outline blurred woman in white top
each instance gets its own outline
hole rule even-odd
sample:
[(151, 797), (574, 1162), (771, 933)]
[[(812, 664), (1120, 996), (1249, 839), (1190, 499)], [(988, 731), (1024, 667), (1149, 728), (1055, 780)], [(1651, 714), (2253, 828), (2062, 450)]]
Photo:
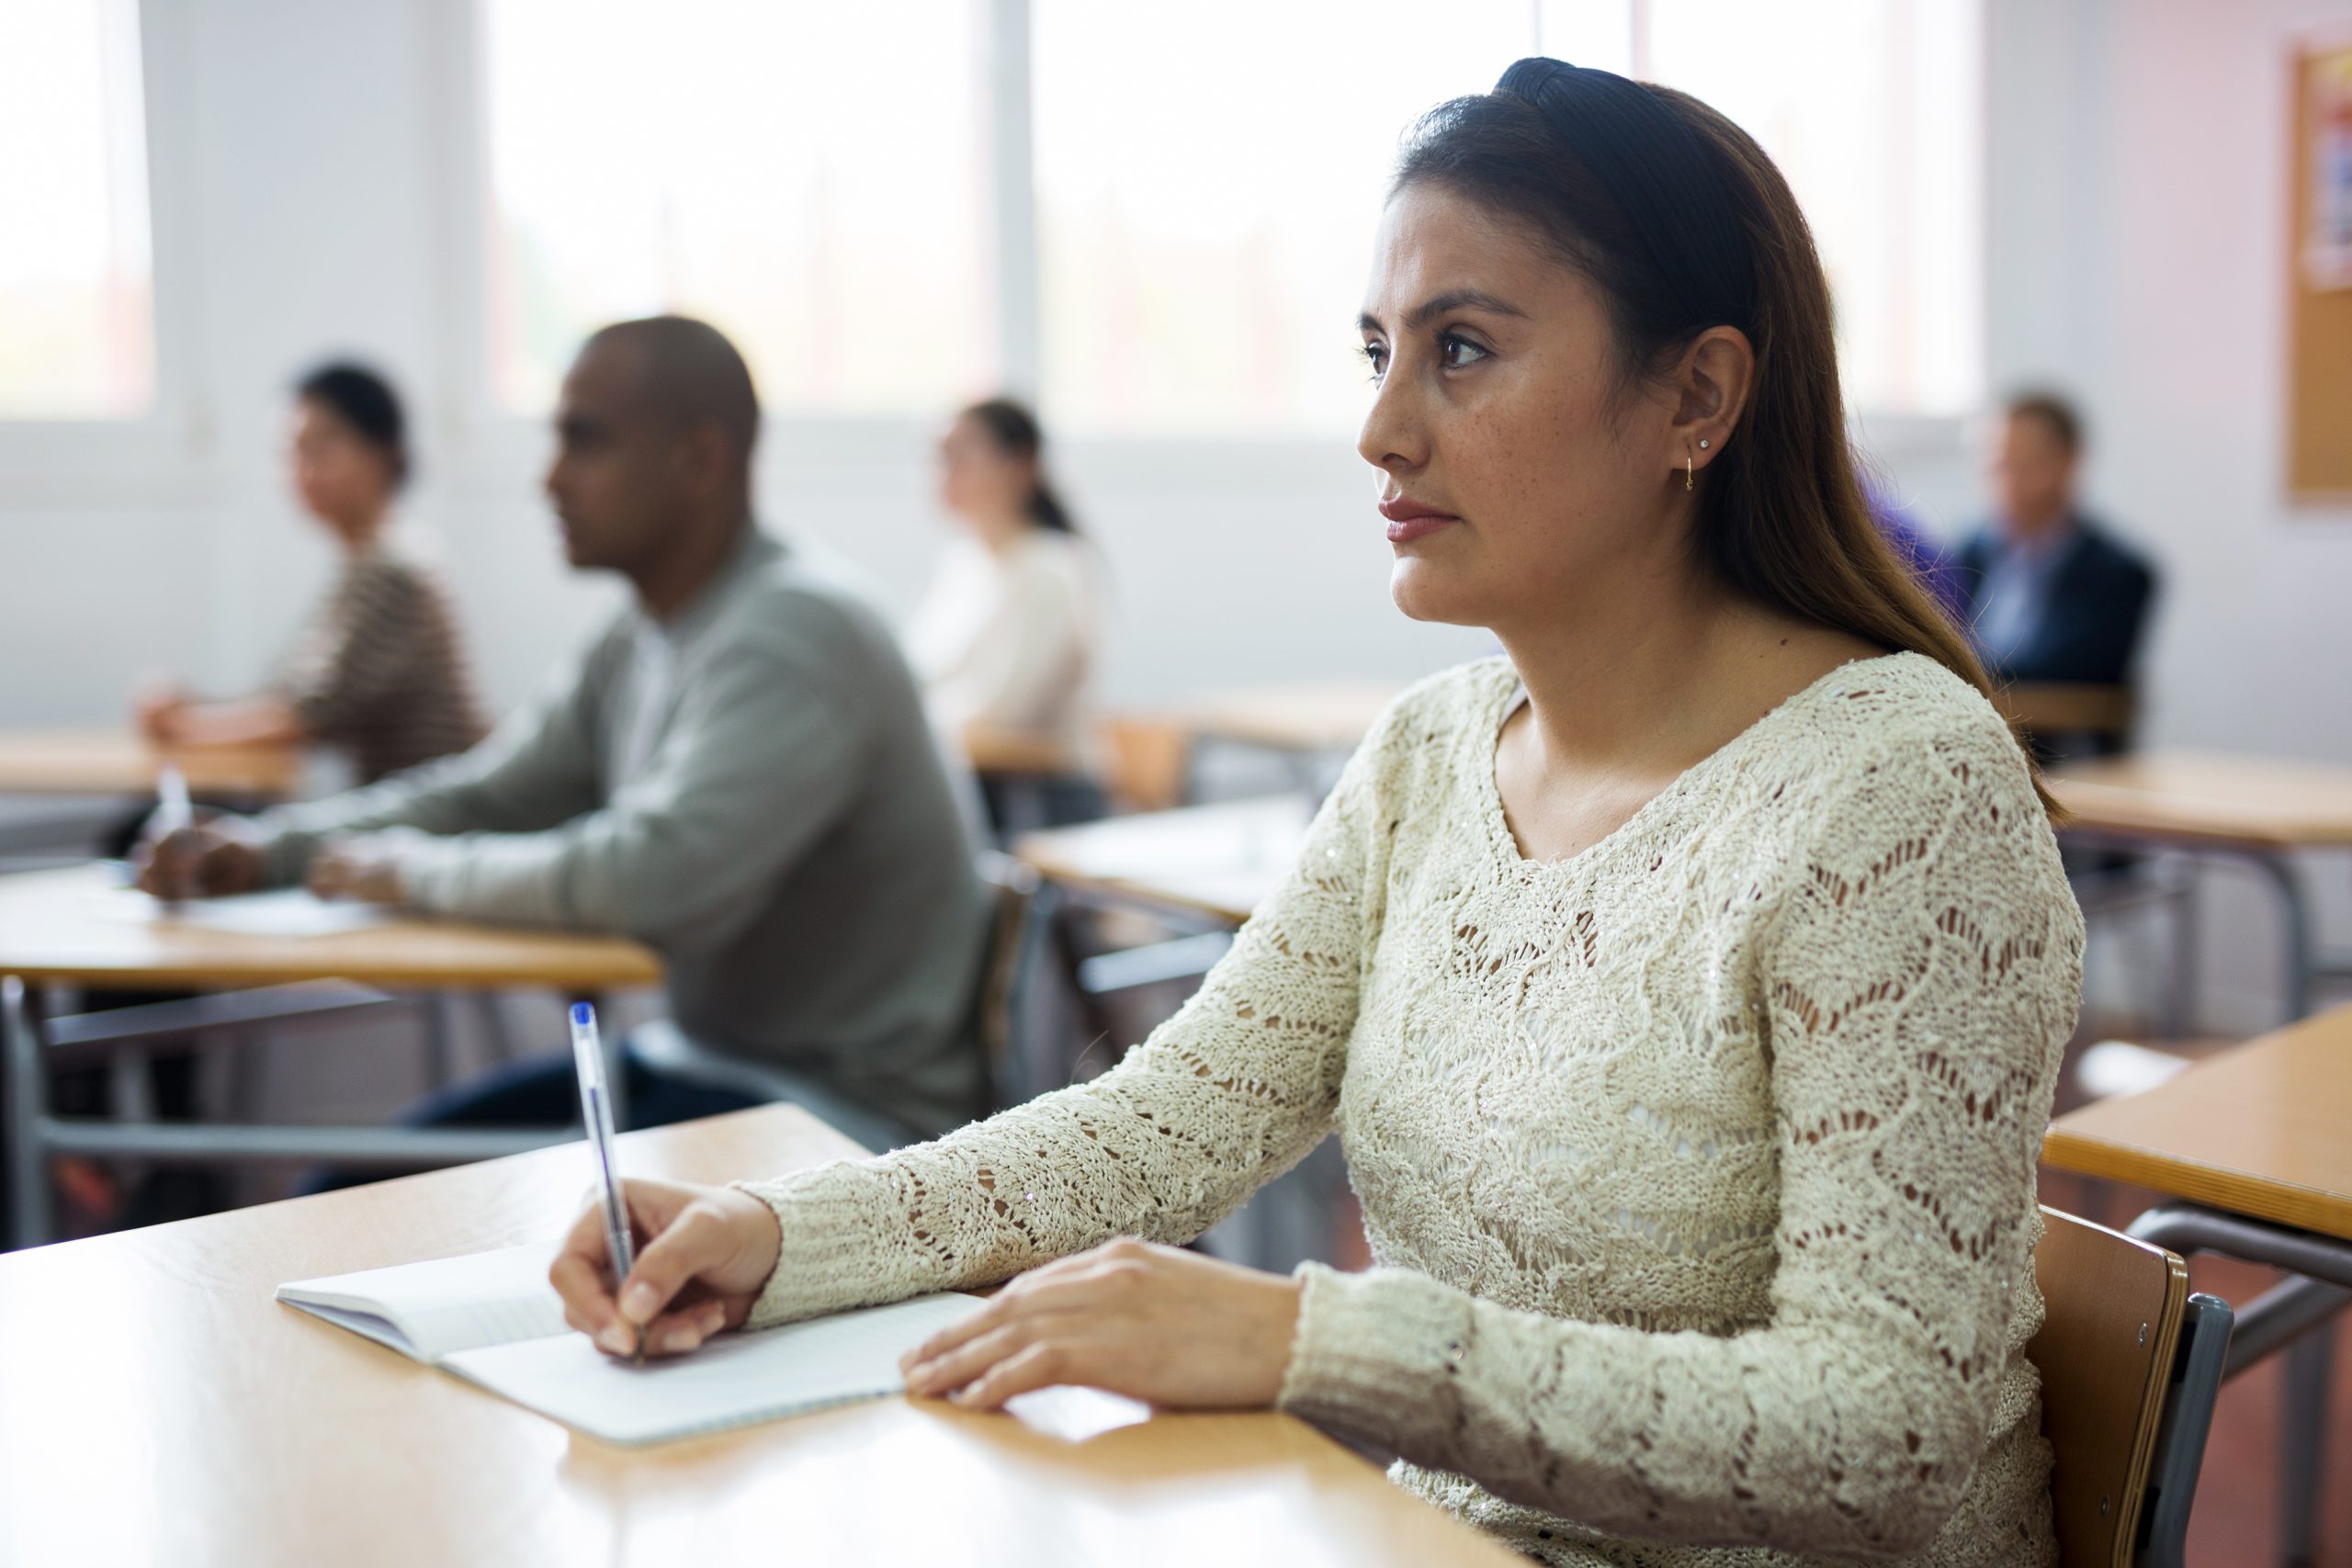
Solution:
[[(1087, 814), (1076, 779), (1083, 749), (1089, 679), (1097, 634), (1099, 566), (1045, 473), (1041, 427), (1025, 406), (999, 397), (967, 407), (954, 421), (939, 444), (941, 502), (961, 530), (945, 548), (928, 590), (905, 628), (904, 643), (935, 726), (971, 756), (1000, 831)], [(1009, 801), (1006, 787), (1017, 778), (1026, 803)]]

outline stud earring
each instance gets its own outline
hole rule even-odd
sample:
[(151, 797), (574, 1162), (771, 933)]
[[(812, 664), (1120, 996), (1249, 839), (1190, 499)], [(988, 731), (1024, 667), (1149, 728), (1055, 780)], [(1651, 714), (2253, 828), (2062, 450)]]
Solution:
[(1699, 449), (1704, 450), (1709, 448), (1710, 443), (1707, 438), (1701, 438), (1698, 443)]

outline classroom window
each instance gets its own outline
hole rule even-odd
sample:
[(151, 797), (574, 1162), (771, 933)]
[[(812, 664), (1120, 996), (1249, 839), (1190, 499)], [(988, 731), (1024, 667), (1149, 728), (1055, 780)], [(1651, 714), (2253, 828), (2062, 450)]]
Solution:
[(1401, 133), (1420, 112), (1449, 97), (1487, 89), (1509, 61), (1532, 51), (1533, 31), (1528, 0), (1456, 0), (1438, 13), (1412, 0), (1031, 0), (1035, 150), (1042, 351), (1046, 403), (1057, 428), (1159, 434), (1284, 434), (1344, 431), (1360, 420), (1369, 393), (1356, 329), (1382, 198)]
[(118, 419), (143, 414), (153, 403), (154, 363), (148, 194), (136, 0), (12, 0), (0, 7), (0, 147), (10, 151), (0, 162), (0, 419)]
[(1323, 434), (1352, 427), (1366, 400), (1352, 321), (1367, 273), (1373, 231), (1399, 134), (1424, 110), (1451, 96), (1487, 90), (1510, 59), (1538, 51), (1691, 91), (1754, 133), (1784, 171), (1811, 220), (1834, 293), (1849, 407), (1863, 413), (1946, 415), (1970, 409), (1982, 396), (1980, 0), (1821, 0), (1793, 27), (1783, 9), (1743, 0), (1467, 0), (1431, 27), (1427, 7), (1393, 0), (1207, 0), (1193, 5), (1031, 0), (1043, 354), (1046, 399), (1059, 426), (1147, 434)]
[(514, 412), (544, 411), (582, 336), (605, 321), (668, 310), (700, 315), (727, 332), (746, 353), (769, 408), (841, 413), (931, 413), (989, 386), (995, 368), (979, 0), (897, 0), (892, 5), (841, 6), (808, 0), (486, 0), (491, 377), (498, 401)]
[(1786, 9), (1743, 0), (1636, 0), (1634, 72), (1702, 97), (1750, 132), (1783, 171), (1807, 217), (1831, 285), (1848, 407), (1866, 414), (1952, 415), (1973, 409), (1984, 396), (1981, 9), (1978, 0), (1812, 0), (1802, 26), (1791, 26)]

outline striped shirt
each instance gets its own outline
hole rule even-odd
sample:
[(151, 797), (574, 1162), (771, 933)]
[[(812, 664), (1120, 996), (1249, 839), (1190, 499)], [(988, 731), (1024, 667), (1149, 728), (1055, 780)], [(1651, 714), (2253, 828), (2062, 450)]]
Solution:
[(464, 660), (456, 617), (445, 591), (430, 569), (379, 540), (350, 558), (334, 585), (306, 623), (281, 665), (273, 690), (297, 713), (314, 739), (347, 753), (359, 782), (366, 783), (471, 747), (486, 731)]

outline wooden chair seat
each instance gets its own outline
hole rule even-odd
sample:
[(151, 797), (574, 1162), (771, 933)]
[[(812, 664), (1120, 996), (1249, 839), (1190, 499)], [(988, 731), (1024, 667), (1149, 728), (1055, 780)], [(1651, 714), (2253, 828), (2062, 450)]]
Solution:
[(2136, 693), (2129, 686), (2021, 682), (1997, 688), (1994, 694), (1995, 705), (2009, 722), (2045, 740), (2074, 735), (2089, 736), (2119, 749), (2129, 742), (2136, 716)]

